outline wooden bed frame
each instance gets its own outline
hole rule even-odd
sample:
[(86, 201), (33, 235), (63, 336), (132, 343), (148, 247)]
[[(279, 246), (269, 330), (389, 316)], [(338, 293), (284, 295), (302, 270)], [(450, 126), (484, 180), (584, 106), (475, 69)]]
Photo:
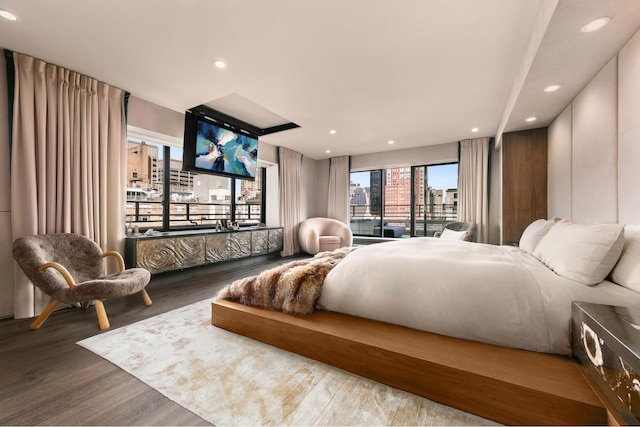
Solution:
[(298, 317), (270, 310), (246, 306), (232, 301), (220, 300), (212, 303), (212, 324), (228, 330), (337, 367), (353, 373), (467, 412), (505, 424), (554, 425), (591, 425), (606, 424), (608, 420), (607, 412), (583, 376), (580, 365), (571, 358), (508, 348), (444, 336), (333, 312), (317, 311), (310, 316)]

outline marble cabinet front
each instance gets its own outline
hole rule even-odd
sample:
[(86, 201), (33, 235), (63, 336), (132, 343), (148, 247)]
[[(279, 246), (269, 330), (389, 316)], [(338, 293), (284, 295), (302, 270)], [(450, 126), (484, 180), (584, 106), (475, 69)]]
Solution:
[(160, 237), (126, 239), (125, 257), (128, 265), (147, 269), (153, 274), (212, 264), (225, 261), (239, 259), (276, 252), (282, 249), (283, 228), (267, 228), (263, 229), (244, 230), (232, 232), (205, 232), (184, 235), (168, 233)]

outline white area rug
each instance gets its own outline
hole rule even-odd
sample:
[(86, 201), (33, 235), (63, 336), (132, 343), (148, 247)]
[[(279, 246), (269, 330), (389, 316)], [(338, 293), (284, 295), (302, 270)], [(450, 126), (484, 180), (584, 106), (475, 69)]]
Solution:
[(495, 423), (378, 383), (310, 359), (235, 334), (211, 325), (211, 300), (198, 303), (86, 339), (78, 343), (128, 372), (169, 398), (213, 424), (220, 425), (495, 425)]

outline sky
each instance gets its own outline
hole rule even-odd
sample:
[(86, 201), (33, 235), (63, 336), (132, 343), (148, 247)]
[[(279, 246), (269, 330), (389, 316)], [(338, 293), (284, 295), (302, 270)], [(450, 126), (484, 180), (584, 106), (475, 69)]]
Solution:
[[(442, 189), (446, 191), (448, 189), (457, 188), (458, 178), (458, 164), (447, 164), (445, 165), (440, 165), (428, 166), (427, 170), (428, 172), (428, 185), (435, 189)], [(351, 178), (352, 181), (358, 183), (363, 187), (370, 187), (369, 178), (369, 171), (352, 173)]]

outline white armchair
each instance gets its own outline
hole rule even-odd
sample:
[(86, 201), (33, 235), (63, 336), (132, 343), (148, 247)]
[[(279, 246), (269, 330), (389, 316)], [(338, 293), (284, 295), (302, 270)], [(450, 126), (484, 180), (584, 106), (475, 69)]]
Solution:
[(349, 226), (340, 221), (334, 219), (319, 217), (306, 219), (300, 224), (298, 233), (301, 249), (305, 252), (313, 255), (319, 252), (329, 251), (343, 247), (348, 247), (352, 246), (353, 240), (353, 235)]
[(444, 229), (451, 230), (458, 233), (465, 233), (458, 236), (454, 236), (453, 238), (458, 238), (461, 240), (476, 242), (477, 226), (475, 223), (471, 222), (454, 221), (446, 224), (444, 226), (443, 232), (438, 232), (434, 233), (434, 237), (442, 238), (442, 236)]

